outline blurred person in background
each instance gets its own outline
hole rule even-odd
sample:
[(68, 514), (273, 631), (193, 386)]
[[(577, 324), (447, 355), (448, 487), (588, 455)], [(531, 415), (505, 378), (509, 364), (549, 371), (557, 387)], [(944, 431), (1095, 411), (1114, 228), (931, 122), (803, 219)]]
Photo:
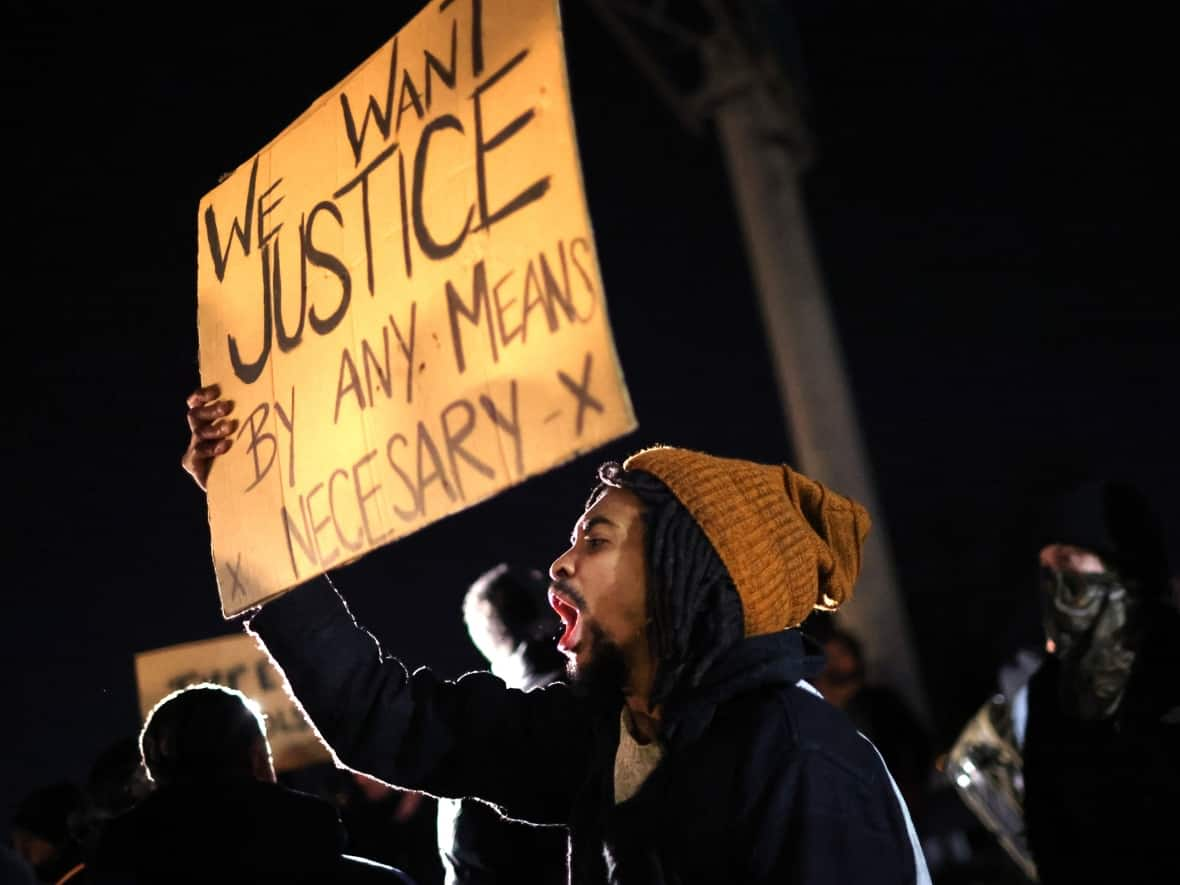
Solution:
[(1180, 882), (1180, 855), (1174, 843), (1180, 795), (1180, 617), (1173, 602), (1160, 520), (1140, 491), (1127, 484), (1111, 481), (1085, 482), (1052, 503), (1042, 530), (1038, 560), (1047, 656), (1028, 684), (1023, 773), (1028, 840), (1041, 882), (1048, 884), (1085, 882)]
[(255, 704), (239, 691), (208, 683), (185, 687), (165, 697), (150, 711), (139, 739), (143, 765), (155, 789), (131, 810), (108, 821), (102, 830), (93, 866), (94, 882), (143, 883), (238, 881), (279, 881), (295, 883), (324, 883), (377, 881), (408, 882), (397, 870), (343, 855), (347, 837), (335, 809), (325, 801), (277, 784), (263, 717)]
[(82, 805), (83, 797), (82, 790), (73, 783), (61, 782), (37, 789), (29, 794), (19, 803), (10, 825), (11, 843), (16, 853), (33, 871), (39, 882), (60, 883), (76, 877), (84, 868), (82, 847), (71, 829), (71, 822)]
[(143, 766), (137, 735), (127, 735), (104, 748), (91, 765), (80, 806), (70, 826), (82, 848), (83, 856), (88, 866), (92, 866), (102, 832), (108, 821), (130, 810), (151, 792), (152, 785)]
[(871, 740), (881, 753), (900, 789), (920, 831), (933, 761), (932, 742), (925, 728), (899, 693), (885, 685), (872, 682), (867, 678), (862, 646), (856, 637), (846, 631), (832, 628), (823, 643), (826, 664), (814, 683), (828, 701), (846, 713), (858, 731)]
[[(554, 644), (554, 634), (562, 624), (545, 600), (549, 581), (542, 572), (500, 564), (484, 572), (471, 584), (463, 600), (463, 616), (470, 638), (487, 662), (492, 673), (504, 680), (508, 687), (528, 691), (565, 679), (565, 660)], [(438, 810), (438, 845), (448, 885), (561, 885), (567, 881), (568, 830), (564, 827), (543, 827), (503, 818), (493, 807), (474, 799), (440, 799)]]
[(986, 825), (1027, 877), (1046, 883), (1180, 882), (1180, 861), (1170, 841), (1180, 792), (1180, 619), (1171, 591), (1160, 521), (1140, 491), (1128, 484), (1104, 480), (1080, 483), (1051, 499), (1042, 509), (1038, 539), (1031, 545), (1040, 576), (1036, 599), (1041, 614), (1040, 652), (1023, 648), (1001, 672), (999, 688), (970, 721), (948, 755), (947, 773), (965, 802)]

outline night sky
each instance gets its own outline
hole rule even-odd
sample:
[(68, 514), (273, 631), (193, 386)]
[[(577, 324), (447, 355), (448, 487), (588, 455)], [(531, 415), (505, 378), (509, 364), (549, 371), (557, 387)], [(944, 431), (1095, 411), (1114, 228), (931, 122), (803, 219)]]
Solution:
[[(809, 2), (794, 5), (800, 70), (816, 155), (804, 181), (817, 250), (841, 337), (942, 747), (985, 698), (1004, 655), (1032, 634), (1033, 497), (1075, 472), (1127, 476), (1143, 485), (1166, 515), (1173, 560), (1180, 563), (1177, 454), (1175, 220), (1163, 183), (1175, 175), (1164, 134), (1175, 103), (1165, 87), (1162, 29), (1121, 8), (1056, 3), (940, 4)], [(32, 788), (61, 778), (82, 779), (97, 751), (139, 726), (132, 661), (134, 652), (233, 632), (218, 608), (203, 496), (177, 465), (187, 440), (183, 399), (196, 385), (196, 224), (198, 199), (393, 35), (417, 11), (417, 3), (330, 4), (314, 14), (270, 12), (242, 21), (232, 4), (99, 8), (8, 1), (2, 22), (6, 369), (5, 585), (0, 647), (4, 708), (0, 763), (0, 815)], [(641, 428), (630, 436), (375, 553), (335, 574), (360, 619), (408, 663), (455, 675), (479, 663), (461, 624), (459, 604), (468, 581), (499, 560), (546, 566), (562, 548), (600, 462), (657, 441), (770, 462), (792, 457), (722, 163), (713, 136), (685, 133), (582, 2), (563, 2), (567, 51), (584, 175), (616, 343)]]

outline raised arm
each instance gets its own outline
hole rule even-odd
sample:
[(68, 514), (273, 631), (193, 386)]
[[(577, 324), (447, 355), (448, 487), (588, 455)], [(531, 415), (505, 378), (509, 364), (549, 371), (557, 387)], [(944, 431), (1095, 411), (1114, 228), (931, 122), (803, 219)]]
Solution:
[(578, 761), (591, 759), (591, 722), (583, 704), (562, 684), (526, 693), (510, 688), (490, 673), (470, 673), (456, 681), (443, 680), (424, 667), (410, 675), (400, 661), (383, 653), (374, 637), (358, 625), (329, 581), (303, 586), (266, 605), (247, 625), (287, 677), (292, 693), (342, 764), (397, 786), (451, 798), (478, 797), (499, 806), (509, 816), (540, 823), (566, 823), (576, 790), (585, 778)]
[[(400, 661), (383, 653), (374, 637), (356, 623), (343, 600), (327, 578), (301, 586), (266, 604), (246, 624), (286, 676), (292, 693), (341, 764), (398, 786), (453, 798), (476, 796), (497, 805), (510, 816), (539, 823), (565, 823), (591, 753), (591, 724), (585, 708), (563, 685), (527, 693), (510, 689), (489, 673), (472, 673), (456, 681), (441, 680), (425, 667), (410, 675)], [(229, 450), (237, 422), (227, 417), (234, 407), (213, 384), (193, 392), (186, 400), (190, 440), (181, 465), (203, 490), (215, 458)]]

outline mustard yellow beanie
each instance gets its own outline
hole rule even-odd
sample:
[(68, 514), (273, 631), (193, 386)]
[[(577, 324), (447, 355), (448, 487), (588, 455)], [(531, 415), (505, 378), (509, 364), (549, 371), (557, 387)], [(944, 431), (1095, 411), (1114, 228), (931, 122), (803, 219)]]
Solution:
[(862, 546), (872, 522), (862, 506), (783, 465), (765, 465), (743, 460), (722, 458), (683, 449), (662, 446), (645, 449), (629, 457), (622, 466), (627, 470), (644, 470), (660, 479), (692, 515), (723, 561), (742, 601), (746, 636), (756, 636), (798, 626), (814, 608), (832, 612), (851, 597), (860, 570)]

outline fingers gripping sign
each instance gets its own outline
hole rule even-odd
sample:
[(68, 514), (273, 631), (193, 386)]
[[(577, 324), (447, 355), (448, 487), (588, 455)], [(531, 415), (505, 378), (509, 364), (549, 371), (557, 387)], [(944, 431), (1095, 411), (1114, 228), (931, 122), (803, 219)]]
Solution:
[(234, 406), (233, 401), (220, 399), (220, 389), (216, 384), (195, 390), (187, 399), (187, 420), (190, 431), (190, 440), (181, 462), (183, 469), (190, 474), (201, 489), (205, 491), (208, 477), (214, 458), (228, 451), (233, 443), (231, 436), (238, 428), (238, 420), (227, 418)]

